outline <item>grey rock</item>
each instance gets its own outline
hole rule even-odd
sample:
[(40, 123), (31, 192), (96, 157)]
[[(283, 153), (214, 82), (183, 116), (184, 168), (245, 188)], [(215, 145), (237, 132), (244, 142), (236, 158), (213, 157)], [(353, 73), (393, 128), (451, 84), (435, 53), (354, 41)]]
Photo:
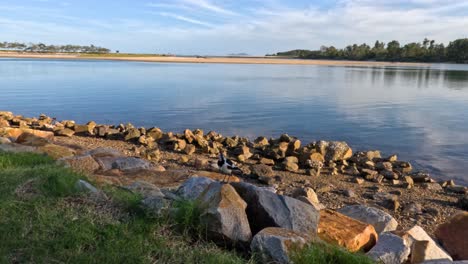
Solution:
[(308, 204), (291, 197), (279, 195), (268, 191), (262, 190), (251, 184), (240, 182), (238, 183), (230, 183), (247, 203), (247, 213), (253, 234), (255, 234), (267, 227), (280, 227), (293, 230), (308, 235), (314, 236), (317, 232), (319, 217), (319, 211), (312, 206)]
[(209, 185), (215, 181), (209, 178), (203, 177), (193, 176), (187, 180), (181, 185), (177, 191), (177, 195), (178, 195), (184, 199), (189, 200), (194, 200), (198, 198)]
[(405, 214), (421, 214), (422, 212), (422, 206), (418, 203), (412, 202), (405, 206), (404, 207), (402, 213)]
[(158, 195), (150, 195), (146, 197), (141, 202), (144, 207), (152, 213), (156, 215), (160, 215), (165, 213), (169, 209), (170, 205), (171, 204), (169, 200), (162, 197)]
[(443, 190), (442, 186), (438, 183), (425, 183), (421, 186), (424, 186), (422, 187), (428, 190), (438, 191), (442, 191)]
[(397, 264), (404, 263), (407, 259), (410, 253), (410, 248), (406, 241), (400, 237), (391, 233), (382, 233), (379, 237), (377, 244), (366, 254), (374, 260), (379, 263), (386, 264)]
[(139, 158), (133, 157), (119, 157), (121, 158), (116, 158), (112, 163), (112, 169), (118, 169), (122, 171), (128, 171), (144, 169), (149, 169), (152, 167), (151, 163), (145, 160)]
[(165, 196), (161, 190), (156, 186), (150, 183), (143, 181), (136, 181), (131, 184), (131, 185), (124, 187), (126, 189), (135, 193), (141, 194), (144, 197), (156, 196), (161, 197), (165, 197)]
[(84, 192), (96, 194), (98, 194), (100, 191), (95, 187), (91, 184), (86, 181), (82, 180), (78, 180), (78, 181), (75, 186), (79, 191)]
[(392, 216), (385, 212), (379, 209), (362, 205), (353, 205), (347, 206), (342, 208), (338, 210), (338, 212), (350, 217), (369, 224), (373, 225), (377, 233), (379, 234), (384, 232), (393, 231), (397, 229), (398, 223)]
[(452, 259), (431, 237), (419, 226), (415, 226), (404, 233), (408, 235), (402, 238), (406, 239), (411, 248), (411, 258), (412, 262), (423, 262), (429, 260), (441, 260), (446, 259), (451, 261)]
[(258, 256), (261, 263), (290, 263), (289, 253), (293, 249), (297, 249), (303, 247), (308, 242), (308, 238), (297, 232), (291, 230), (280, 228), (269, 227), (262, 230), (254, 236), (251, 245), (252, 252)]
[(213, 182), (204, 191), (197, 200), (201, 209), (200, 220), (201, 225), (207, 228), (206, 233), (208, 238), (219, 244), (223, 245), (227, 244), (232, 245), (245, 245), (251, 240), (252, 236), (247, 216), (245, 210), (247, 206), (246, 202), (242, 199), (231, 185), (217, 182)]

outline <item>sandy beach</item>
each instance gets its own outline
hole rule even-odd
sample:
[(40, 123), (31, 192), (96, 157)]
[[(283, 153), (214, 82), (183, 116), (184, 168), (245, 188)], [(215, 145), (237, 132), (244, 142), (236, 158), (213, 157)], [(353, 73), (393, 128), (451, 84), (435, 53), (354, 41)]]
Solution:
[(327, 60), (311, 60), (284, 58), (260, 57), (190, 57), (168, 56), (150, 56), (146, 55), (138, 56), (138, 54), (133, 55), (117, 54), (114, 56), (111, 54), (102, 55), (62, 54), (44, 54), (26, 53), (4, 52), (0, 52), (0, 58), (27, 58), (50, 59), (82, 59), (105, 60), (135, 61), (150, 62), (179, 63), (208, 63), (231, 64), (268, 64), (291, 65), (314, 65), (337, 66), (405, 66), (418, 66), (431, 65), (426, 63), (379, 62), (371, 61), (349, 61)]

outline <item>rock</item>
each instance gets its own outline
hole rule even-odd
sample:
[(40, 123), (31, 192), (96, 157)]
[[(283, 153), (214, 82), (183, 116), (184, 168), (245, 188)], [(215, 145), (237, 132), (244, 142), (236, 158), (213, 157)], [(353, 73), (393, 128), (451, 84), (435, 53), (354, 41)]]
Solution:
[(282, 228), (269, 227), (264, 229), (255, 235), (251, 244), (251, 250), (259, 259), (260, 263), (285, 263), (283, 264), (291, 263), (289, 257), (289, 252), (292, 250), (297, 250), (303, 247), (309, 240), (308, 238), (297, 232)]
[(260, 164), (268, 165), (272, 166), (276, 164), (275, 163), (273, 159), (263, 158), (262, 157), (259, 161)]
[(90, 174), (93, 173), (99, 169), (100, 167), (97, 161), (90, 155), (83, 155), (81, 156), (76, 156), (60, 159), (59, 161), (64, 163), (75, 171), (86, 174)]
[(216, 181), (228, 181), (229, 179), (229, 182), (240, 182), (241, 180), (237, 177), (232, 175), (232, 176), (215, 172), (205, 171), (198, 171), (196, 172), (197, 176), (198, 176), (210, 178)]
[(117, 169), (123, 171), (129, 171), (146, 169), (151, 169), (152, 167), (151, 163), (145, 160), (139, 158), (133, 157), (118, 157), (120, 158), (115, 158), (112, 163), (112, 169)]
[(163, 136), (163, 131), (161, 129), (157, 128), (152, 128), (147, 131), (146, 135), (152, 138), (156, 141), (160, 140)]
[(194, 162), (194, 165), (196, 169), (199, 169), (197, 170), (203, 169), (207, 167), (209, 162), (207, 159), (200, 158), (196, 158)]
[(206, 234), (208, 238), (219, 244), (225, 245), (227, 243), (232, 245), (248, 243), (252, 237), (248, 219), (245, 210), (247, 206), (246, 202), (242, 199), (236, 191), (231, 185), (214, 182), (209, 185), (197, 200), (199, 203), (201, 209), (200, 220), (201, 225), (207, 228)]
[(100, 191), (92, 185), (86, 181), (82, 180), (78, 180), (78, 181), (75, 186), (80, 192), (85, 192), (89, 193), (96, 194), (100, 193)]
[(195, 146), (191, 144), (187, 144), (184, 149), (184, 151), (187, 155), (191, 155), (195, 153), (196, 149), (196, 147)]
[(10, 125), (9, 121), (0, 117), (0, 128), (9, 127), (10, 127)]
[(139, 129), (135, 128), (130, 128), (126, 133), (126, 134), (124, 138), (125, 141), (136, 140), (141, 136)]
[(63, 146), (52, 144), (47, 144), (43, 146), (40, 146), (37, 148), (38, 152), (43, 153), (49, 156), (54, 159), (59, 159), (74, 156), (76, 152), (72, 149)]
[(16, 139), (16, 143), (24, 145), (33, 146), (43, 146), (49, 144), (50, 142), (48, 138), (40, 137), (28, 132), (24, 132)]
[(297, 163), (291, 162), (286, 160), (283, 162), (283, 166), (284, 170), (292, 172), (297, 172), (299, 169), (299, 167)]
[(406, 241), (400, 237), (391, 233), (382, 233), (379, 237), (377, 244), (366, 254), (368, 256), (378, 263), (387, 264), (396, 264), (405, 263), (410, 253), (410, 248)]
[(252, 166), (251, 167), (251, 174), (252, 174), (257, 177), (258, 177), (259, 181), (260, 181), (267, 184), (271, 183), (273, 181), (273, 177), (275, 176), (274, 172), (271, 167), (266, 165), (261, 164), (257, 164)]
[(398, 160), (398, 156), (395, 154), (393, 155), (392, 155), (386, 158), (387, 161), (392, 162), (396, 162)]
[(0, 137), (0, 144), (10, 144), (12, 143), (11, 140), (5, 137)]
[(304, 187), (306, 188), (299, 188), (295, 189), (292, 193), (292, 197), (295, 198), (302, 196), (306, 197), (307, 199), (313, 203), (317, 203), (316, 204), (320, 203), (317, 195), (313, 189), (309, 187)]
[(84, 125), (74, 124), (73, 129), (74, 130), (76, 134), (93, 134), (93, 131), (95, 127), (95, 122), (94, 124), (86, 125)]
[(371, 180), (375, 178), (378, 174), (378, 171), (373, 170), (369, 169), (361, 169), (361, 172), (363, 176), (367, 179)]
[(398, 223), (392, 216), (385, 212), (379, 209), (362, 205), (353, 205), (347, 206), (342, 208), (338, 210), (338, 212), (352, 218), (360, 221), (366, 223), (370, 224), (374, 226), (375, 230), (378, 234), (382, 233), (396, 230)]
[(178, 195), (184, 199), (187, 200), (196, 200), (200, 195), (211, 183), (215, 182), (215, 181), (209, 178), (196, 176), (192, 176), (181, 185), (178, 189), (176, 193)]
[(343, 190), (342, 193), (343, 195), (347, 197), (352, 198), (356, 197), (356, 196), (355, 192), (351, 189), (345, 189), (347, 190)]
[(288, 163), (296, 163), (296, 165), (299, 161), (297, 157), (293, 156), (289, 156), (285, 158), (284, 161)]
[(76, 132), (71, 129), (66, 128), (59, 130), (55, 131), (55, 135), (57, 136), (72, 137), (75, 133)]
[(364, 179), (360, 178), (355, 178), (355, 182), (360, 185), (361, 185), (366, 181)]
[(356, 252), (362, 250), (366, 251), (372, 248), (377, 243), (378, 236), (373, 226), (359, 221), (334, 211), (327, 209), (320, 211), (320, 220), (318, 232), (318, 236), (323, 240), (329, 243), (340, 245), (352, 252)]
[(375, 164), (375, 168), (380, 171), (384, 170), (391, 171), (393, 170), (393, 167), (391, 162), (379, 162)]
[(310, 205), (290, 197), (284, 196), (260, 189), (251, 184), (240, 182), (231, 184), (248, 205), (247, 208), (247, 213), (250, 225), (252, 229), (252, 233), (255, 234), (267, 227), (280, 227), (290, 229), (311, 237), (316, 236), (319, 218), (319, 213), (314, 207)]
[(468, 211), (468, 194), (465, 194), (464, 197), (462, 197), (458, 200), (457, 205), (462, 209), (466, 211)]
[(150, 183), (143, 181), (136, 181), (132, 183), (132, 184), (125, 187), (124, 188), (135, 193), (137, 193), (143, 196), (144, 197), (157, 196), (161, 197), (165, 197), (165, 196), (161, 190), (156, 186)]
[(170, 208), (170, 204), (171, 204), (169, 200), (164, 198), (165, 197), (157, 196), (146, 196), (141, 202), (143, 206), (153, 214), (158, 216), (159, 215), (164, 214)]
[(258, 138), (254, 140), (254, 147), (257, 148), (261, 148), (269, 145), (269, 142), (267, 138), (265, 137), (258, 137)]
[(404, 178), (403, 178), (405, 185), (406, 183), (406, 188), (410, 189), (410, 188), (414, 187), (414, 182), (412, 177), (408, 176), (404, 176)]
[(421, 227), (417, 225), (407, 231), (403, 232), (403, 238), (407, 240), (409, 245), (411, 246), (411, 263), (418, 263), (423, 262), (429, 260), (441, 260), (445, 259), (452, 260), (452, 258), (442, 249), (438, 246), (435, 242)]
[[(24, 133), (32, 134), (36, 137), (43, 138), (49, 140), (53, 140), (54, 136), (53, 132), (47, 131), (36, 130), (23, 128), (10, 128), (6, 127), (8, 128), (0, 128), (0, 137), (6, 137), (8, 138), (12, 141), (17, 141), (18, 138)], [(23, 143), (21, 142), (16, 142), (19, 143)]]
[(333, 142), (319, 141), (317, 145), (318, 149), (318, 150), (324, 157), (326, 161), (331, 161), (344, 160), (349, 159), (352, 155), (352, 150), (345, 142), (331, 141)]
[(464, 186), (460, 186), (457, 185), (453, 186), (447, 186), (446, 189), (447, 191), (460, 194), (467, 194), (468, 192), (468, 188)]
[(435, 191), (441, 191), (443, 190), (442, 186), (438, 183), (425, 183), (421, 186), (425, 189)]
[(436, 238), (452, 257), (456, 260), (468, 260), (468, 212), (463, 212), (454, 216), (445, 223), (438, 226), (435, 232)]
[(417, 183), (429, 182), (430, 181), (430, 177), (429, 174), (421, 172), (417, 172), (410, 175), (414, 182)]
[(397, 179), (399, 178), (398, 174), (395, 173), (395, 172), (387, 170), (383, 170), (379, 172), (381, 173), (380, 174), (387, 179), (392, 180)]
[(410, 214), (422, 214), (422, 207), (419, 203), (413, 202), (412, 202), (405, 206), (404, 207), (402, 213), (405, 214), (409, 215)]

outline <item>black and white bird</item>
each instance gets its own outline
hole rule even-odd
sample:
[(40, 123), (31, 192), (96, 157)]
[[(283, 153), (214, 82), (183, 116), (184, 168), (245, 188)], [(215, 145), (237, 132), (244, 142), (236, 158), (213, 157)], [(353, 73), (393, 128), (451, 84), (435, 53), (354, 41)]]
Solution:
[[(230, 176), (232, 176), (233, 171), (238, 171), (242, 172), (240, 168), (238, 168), (234, 162), (224, 157), (223, 153), (220, 153), (219, 158), (217, 163), (220, 171), (221, 172), (227, 175), (228, 175), (228, 183), (229, 181)], [(225, 178), (224, 177), (223, 182), (225, 182)]]

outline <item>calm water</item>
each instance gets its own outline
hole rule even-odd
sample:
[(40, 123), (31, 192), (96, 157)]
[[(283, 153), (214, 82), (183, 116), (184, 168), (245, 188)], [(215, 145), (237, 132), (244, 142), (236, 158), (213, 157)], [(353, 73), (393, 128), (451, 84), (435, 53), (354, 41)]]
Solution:
[(0, 109), (13, 111), (27, 116), (37, 116), (42, 112), (61, 119), (72, 119), (82, 123), (93, 119), (99, 123), (115, 124), (129, 122), (139, 126), (158, 126), (165, 130), (180, 131), (186, 128), (199, 128), (218, 131), (226, 135), (239, 135), (253, 137), (260, 135), (277, 136), (285, 132), (307, 142), (318, 139), (347, 141), (355, 150), (379, 149), (386, 154), (398, 153), (401, 159), (411, 161), (417, 167), (428, 171), (441, 178), (454, 178), (460, 183), (468, 184), (468, 66), (458, 65), (434, 65), (430, 67), (344, 67), (273, 65), (170, 64), (128, 62), (7, 59), (0, 59)]

